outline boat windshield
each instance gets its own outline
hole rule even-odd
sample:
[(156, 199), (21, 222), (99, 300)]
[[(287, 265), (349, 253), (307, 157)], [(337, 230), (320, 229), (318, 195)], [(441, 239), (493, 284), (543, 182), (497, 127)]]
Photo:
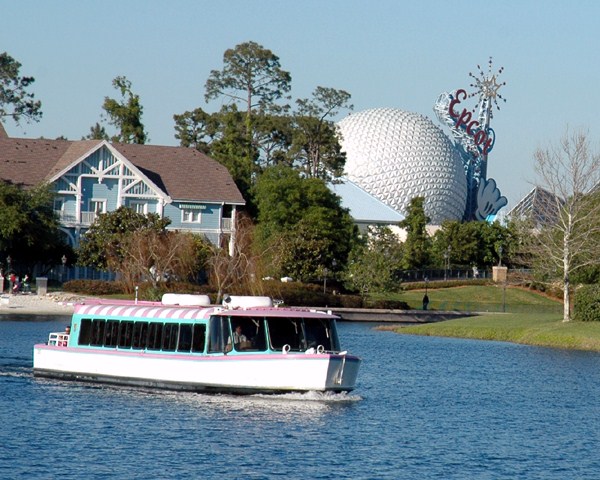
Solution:
[(318, 349), (321, 345), (325, 351), (339, 351), (340, 347), (335, 326), (335, 322), (328, 318), (306, 318), (302, 319), (296, 318), (279, 317), (275, 318), (267, 318), (267, 321), (271, 348), (275, 350), (281, 349), (286, 345), (290, 345), (290, 351), (305, 351), (311, 348)]
[(340, 347), (336, 329), (335, 321), (329, 318), (268, 317), (252, 316), (231, 316), (227, 318), (219, 316), (213, 316), (210, 321), (210, 332), (209, 352), (252, 351), (260, 352), (270, 350), (281, 351), (285, 345), (289, 345), (291, 351), (303, 352), (311, 348), (317, 349), (321, 348), (326, 351), (339, 351)]

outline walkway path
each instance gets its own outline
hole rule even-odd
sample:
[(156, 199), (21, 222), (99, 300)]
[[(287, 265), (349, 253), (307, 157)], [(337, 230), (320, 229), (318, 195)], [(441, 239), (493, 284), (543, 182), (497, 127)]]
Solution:
[(76, 295), (60, 292), (40, 296), (33, 294), (18, 294), (14, 295), (8, 294), (3, 294), (0, 298), (0, 315), (5, 316), (17, 314), (21, 315), (25, 314), (38, 315), (71, 315), (74, 309), (74, 302), (80, 301), (84, 298)]

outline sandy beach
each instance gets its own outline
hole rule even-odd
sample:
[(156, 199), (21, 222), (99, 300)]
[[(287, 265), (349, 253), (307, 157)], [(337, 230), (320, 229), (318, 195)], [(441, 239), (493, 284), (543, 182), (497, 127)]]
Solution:
[(0, 316), (6, 317), (12, 315), (71, 315), (74, 309), (73, 305), (86, 299), (83, 297), (63, 292), (54, 292), (41, 296), (34, 294), (3, 294), (0, 298)]

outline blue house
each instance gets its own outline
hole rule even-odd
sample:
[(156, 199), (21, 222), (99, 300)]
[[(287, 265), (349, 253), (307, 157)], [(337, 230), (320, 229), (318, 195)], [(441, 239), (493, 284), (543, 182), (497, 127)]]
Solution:
[(100, 140), (85, 140), (79, 141), (9, 138), (0, 135), (0, 178), (26, 188), (48, 182), (56, 193), (54, 209), (60, 219), (63, 230), (72, 246), (77, 246), (81, 238), (99, 214), (112, 211), (122, 206), (128, 207), (139, 213), (156, 213), (161, 217), (171, 219), (170, 229), (202, 234), (215, 245), (228, 246), (231, 252), (235, 238), (235, 218), (237, 210), (246, 203), (226, 168), (204, 154), (192, 148), (112, 143)]

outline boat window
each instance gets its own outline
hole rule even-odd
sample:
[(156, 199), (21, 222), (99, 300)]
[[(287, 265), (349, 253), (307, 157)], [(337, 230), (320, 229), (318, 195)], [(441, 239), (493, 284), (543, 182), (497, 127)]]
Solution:
[(116, 347), (118, 342), (119, 321), (115, 320), (110, 320), (106, 322), (105, 333), (104, 346), (111, 347)]
[(307, 344), (307, 348), (316, 348), (321, 344), (327, 351), (339, 351), (339, 346), (335, 330), (332, 328), (332, 324), (329, 319), (308, 318), (304, 320), (305, 330), (305, 336)]
[(150, 350), (160, 350), (162, 341), (163, 325), (162, 323), (149, 323), (148, 328), (148, 332), (147, 343), (146, 348)]
[(177, 351), (182, 352), (190, 352), (192, 344), (192, 325), (188, 324), (181, 324), (179, 330), (179, 337), (178, 342)]
[(267, 322), (269, 331), (270, 343), (271, 348), (275, 350), (280, 350), (285, 344), (290, 345), (290, 349), (295, 351), (306, 350), (302, 329), (302, 323), (301, 319), (281, 317), (275, 318), (267, 318)]
[(119, 348), (130, 348), (132, 345), (132, 335), (134, 322), (130, 321), (121, 321), (120, 323), (118, 344)]
[(91, 319), (82, 319), (80, 326), (78, 342), (81, 345), (90, 345), (90, 340), (92, 327), (92, 323)]
[(210, 317), (210, 328), (209, 330), (210, 334), (208, 351), (211, 353), (221, 352), (225, 351), (226, 341), (230, 335), (228, 318), (217, 316)]
[(90, 345), (97, 346), (103, 346), (105, 326), (105, 320), (96, 319), (92, 321), (92, 325), (90, 341)]
[[(239, 351), (265, 351), (266, 349), (265, 323), (263, 318), (257, 317), (253, 317), (231, 316), (230, 319), (231, 328), (234, 333), (234, 348)], [(243, 335), (242, 339), (245, 338), (245, 341), (237, 341), (238, 339), (235, 331), (238, 325), (241, 329), (240, 335)], [(229, 336), (228, 338), (228, 346), (231, 342)]]
[(206, 326), (203, 324), (195, 324), (193, 330), (193, 337), (192, 352), (204, 352), (206, 339)]
[(163, 329), (162, 350), (169, 351), (175, 351), (176, 349), (178, 337), (179, 325), (174, 323), (165, 323)]
[(134, 349), (143, 349), (146, 347), (146, 343), (148, 334), (148, 322), (134, 322), (133, 332), (132, 347)]

